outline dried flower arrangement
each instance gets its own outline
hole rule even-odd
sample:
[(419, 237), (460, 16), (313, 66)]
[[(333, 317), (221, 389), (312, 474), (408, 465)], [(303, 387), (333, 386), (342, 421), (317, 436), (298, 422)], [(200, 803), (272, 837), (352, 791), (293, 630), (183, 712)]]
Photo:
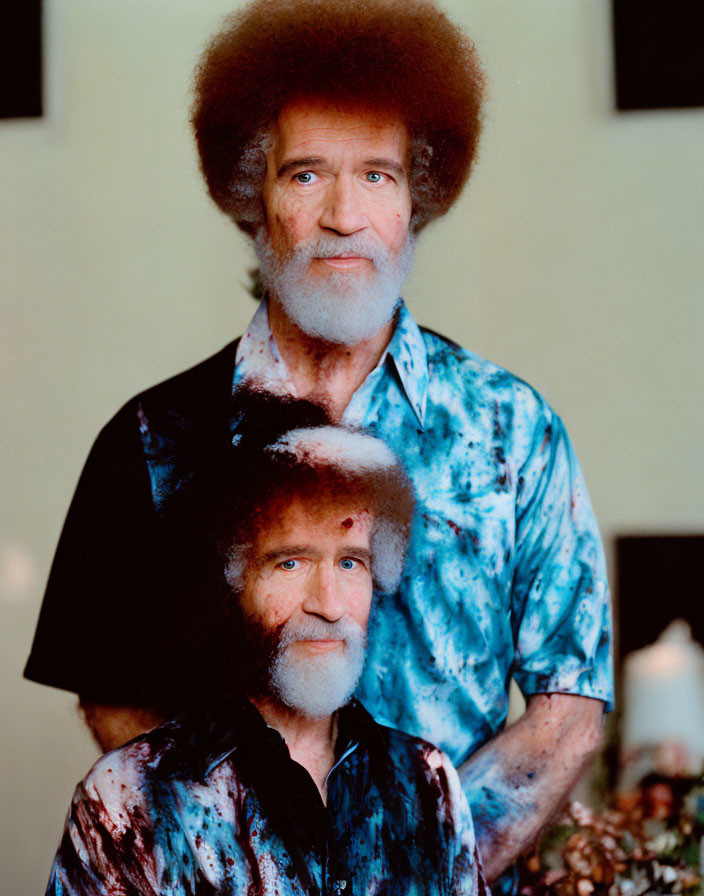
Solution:
[(704, 778), (673, 778), (652, 774), (643, 780), (635, 792), (617, 794), (612, 806), (601, 812), (594, 811), (577, 802), (570, 803), (559, 821), (545, 835), (536, 849), (523, 857), (520, 863), (520, 884), (518, 892), (524, 896), (649, 896), (653, 894), (704, 894)]

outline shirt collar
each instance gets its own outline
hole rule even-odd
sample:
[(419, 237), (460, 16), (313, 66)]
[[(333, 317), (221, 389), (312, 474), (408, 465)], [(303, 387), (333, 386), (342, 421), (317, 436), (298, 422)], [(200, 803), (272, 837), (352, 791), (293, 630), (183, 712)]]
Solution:
[[(253, 739), (262, 742), (267, 740), (285, 750), (283, 738), (276, 730), (268, 726), (253, 704), (242, 698), (234, 698), (223, 703), (219, 709), (194, 715), (189, 719), (181, 720), (180, 727), (187, 729), (189, 745), (201, 780), (205, 780), (215, 769), (229, 758), (239, 747)], [(352, 700), (338, 712), (338, 734), (335, 752), (337, 760), (360, 744), (367, 750), (378, 755), (380, 751), (385, 755), (387, 742), (384, 731), (356, 699)]]
[[(276, 394), (287, 393), (295, 396), (295, 390), (284, 361), (280, 354), (269, 325), (267, 303), (263, 299), (237, 347), (233, 388), (243, 381), (250, 381)], [(422, 428), (424, 424), (429, 376), (427, 352), (421, 331), (402, 300), (397, 313), (396, 324), (392, 338), (374, 371), (370, 373), (370, 377), (390, 359), (395, 367), (405, 394)]]
[(421, 426), (424, 426), (429, 376), (429, 371), (426, 346), (420, 329), (402, 300), (397, 315), (397, 323), (391, 340), (385, 353), (392, 358), (407, 398), (417, 417)]
[(269, 325), (267, 301), (263, 298), (238, 344), (235, 359), (235, 369), (232, 390), (242, 382), (249, 382), (276, 394), (284, 393), (295, 395), (295, 390), (284, 361), (280, 354)]
[(178, 724), (190, 749), (193, 765), (201, 781), (206, 778), (240, 746), (251, 738), (264, 737), (271, 731), (253, 705), (243, 697), (233, 697), (206, 711), (190, 713), (178, 720)]

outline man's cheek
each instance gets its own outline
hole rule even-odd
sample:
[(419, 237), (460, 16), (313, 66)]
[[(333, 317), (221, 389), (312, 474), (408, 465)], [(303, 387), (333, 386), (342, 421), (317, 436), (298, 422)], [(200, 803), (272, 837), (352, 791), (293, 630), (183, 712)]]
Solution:
[(289, 621), (295, 610), (293, 603), (279, 596), (275, 597), (271, 597), (259, 607), (259, 612), (260, 620), (267, 629), (273, 629), (282, 627)]
[(355, 622), (359, 624), (363, 630), (366, 630), (371, 607), (372, 593), (372, 588), (371, 581), (367, 582), (366, 581), (358, 586), (350, 597), (348, 612)]
[(288, 244), (284, 247), (291, 250), (300, 240), (305, 238), (315, 217), (315, 208), (312, 199), (305, 200), (299, 197), (287, 201), (284, 207), (276, 216), (276, 224), (280, 237)]

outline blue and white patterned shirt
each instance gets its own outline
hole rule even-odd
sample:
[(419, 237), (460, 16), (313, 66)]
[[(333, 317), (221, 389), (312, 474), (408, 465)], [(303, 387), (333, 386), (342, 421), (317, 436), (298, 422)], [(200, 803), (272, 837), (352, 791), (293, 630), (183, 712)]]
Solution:
[(266, 724), (250, 703), (234, 704), (219, 713), (179, 718), (102, 757), (76, 791), (51, 875), (46, 896), (245, 896), (485, 896), (487, 892), (479, 865), (470, 813), (455, 770), (447, 758), (432, 746), (410, 736), (378, 726), (359, 704), (353, 703), (340, 711), (335, 764), (327, 779), (327, 807), (308, 772), (291, 758), (283, 738)]
[[(437, 743), (458, 765), (501, 729), (506, 716), (511, 675), (525, 694), (560, 692), (596, 698), (610, 706), (613, 698), (610, 609), (603, 550), (579, 464), (561, 420), (530, 385), (433, 332), (419, 328), (405, 307), (401, 305), (394, 334), (380, 361), (353, 396), (341, 422), (360, 427), (383, 440), (401, 459), (413, 480), (418, 502), (403, 578), (398, 591), (375, 601), (370, 622), (368, 659), (357, 694), (377, 720)], [(266, 303), (261, 304), (237, 348), (234, 384), (245, 382), (296, 395), (269, 327)]]

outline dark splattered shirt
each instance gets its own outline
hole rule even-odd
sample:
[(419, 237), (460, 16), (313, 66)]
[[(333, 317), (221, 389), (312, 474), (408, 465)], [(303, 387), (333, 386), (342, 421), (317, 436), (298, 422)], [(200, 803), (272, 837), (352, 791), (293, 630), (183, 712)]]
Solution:
[(173, 721), (101, 758), (76, 791), (47, 891), (52, 896), (129, 896), (133, 894), (285, 896), (300, 894), (339, 896), (433, 896), (443, 894), (484, 894), (486, 890), (477, 859), (471, 819), (456, 773), (446, 756), (425, 742), (377, 725), (355, 701), (340, 712), (335, 764), (327, 779), (328, 801), (326, 808), (309, 773), (291, 759), (282, 736), (266, 725), (251, 703), (234, 703), (216, 715), (192, 716)]

